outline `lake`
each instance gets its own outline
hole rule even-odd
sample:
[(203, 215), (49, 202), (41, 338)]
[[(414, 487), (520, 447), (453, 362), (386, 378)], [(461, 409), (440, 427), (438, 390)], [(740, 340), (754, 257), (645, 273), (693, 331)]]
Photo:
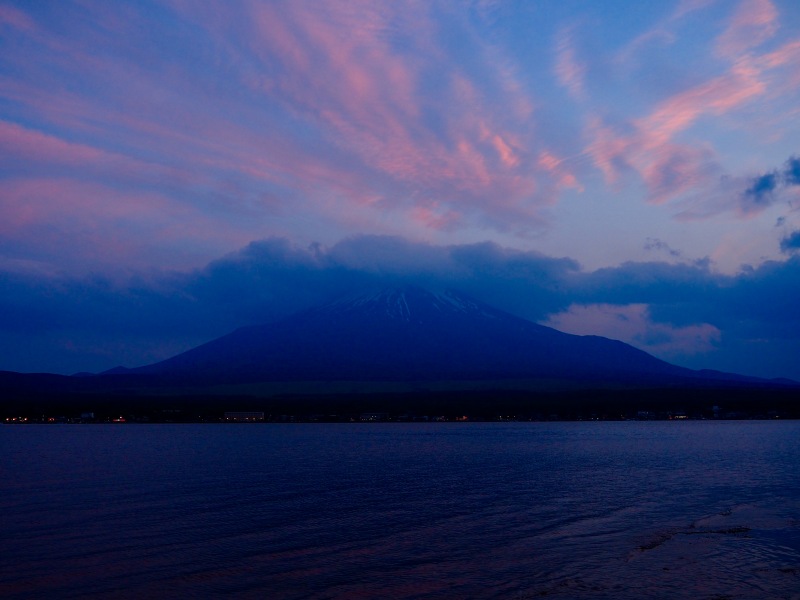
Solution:
[(0, 427), (2, 463), (0, 594), (3, 598), (79, 597), (126, 598), (227, 596), (249, 598), (552, 598), (681, 599), (800, 598), (800, 421), (685, 421), (671, 422), (352, 424), (22, 425)]

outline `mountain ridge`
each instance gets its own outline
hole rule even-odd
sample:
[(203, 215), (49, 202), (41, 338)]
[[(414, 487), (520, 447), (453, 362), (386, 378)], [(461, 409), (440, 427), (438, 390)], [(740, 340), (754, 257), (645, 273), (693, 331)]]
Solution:
[[(0, 372), (0, 415), (12, 420), (26, 415), (34, 422), (47, 422), (62, 415), (99, 414), (106, 421), (122, 416), (159, 422), (220, 420), (226, 410), (261, 410), (275, 421), (292, 414), (301, 419), (357, 419), (365, 411), (472, 416), (482, 420), (497, 415), (559, 415), (563, 418), (581, 418), (592, 414), (632, 418), (642, 409), (664, 415), (671, 411), (691, 410), (705, 418), (716, 418), (718, 414), (759, 416), (770, 414), (800, 418), (800, 382), (767, 380), (712, 371), (695, 371), (670, 364), (622, 342), (597, 336), (575, 336), (522, 319), (451, 290), (436, 293), (416, 288), (402, 288), (353, 295), (262, 325), (247, 326), (161, 362), (132, 369), (119, 367), (92, 376)], [(715, 410), (725, 405), (725, 414)]]
[[(289, 381), (393, 380), (408, 381), (549, 378), (585, 380), (657, 381), (703, 379), (701, 372), (673, 365), (620, 341), (597, 336), (579, 336), (565, 333), (518, 317), (451, 289), (435, 292), (412, 286), (377, 289), (350, 295), (267, 324), (247, 326), (161, 362), (123, 371), (127, 374), (167, 376), (179, 380), (219, 383), (284, 380)], [(707, 371), (705, 376), (712, 379), (744, 381), (767, 381), (738, 375)]]

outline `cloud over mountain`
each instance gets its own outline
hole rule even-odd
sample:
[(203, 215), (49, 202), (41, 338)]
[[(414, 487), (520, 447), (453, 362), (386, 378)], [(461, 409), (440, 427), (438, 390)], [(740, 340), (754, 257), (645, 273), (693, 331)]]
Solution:
[[(694, 368), (710, 367), (768, 376), (798, 375), (794, 351), (800, 349), (800, 321), (794, 301), (800, 294), (800, 255), (791, 256), (785, 263), (767, 263), (732, 276), (716, 273), (706, 264), (628, 263), (587, 273), (573, 260), (505, 248), (493, 243), (436, 246), (395, 237), (367, 236), (350, 238), (329, 247), (300, 247), (281, 237), (254, 242), (193, 272), (140, 274), (119, 280), (99, 276), (76, 278), (3, 273), (0, 306), (0, 341), (4, 354), (12, 358), (3, 367), (30, 371), (35, 353), (48, 369), (63, 371), (109, 368), (121, 360), (132, 366), (164, 358), (244, 325), (258, 324), (341, 297), (355, 290), (409, 284), (435, 289), (455, 288), (477, 299), (530, 320), (564, 326), (573, 331), (615, 336), (608, 314), (622, 315), (629, 319), (616, 335), (648, 351)], [(728, 365), (746, 347), (753, 349), (747, 364)]]

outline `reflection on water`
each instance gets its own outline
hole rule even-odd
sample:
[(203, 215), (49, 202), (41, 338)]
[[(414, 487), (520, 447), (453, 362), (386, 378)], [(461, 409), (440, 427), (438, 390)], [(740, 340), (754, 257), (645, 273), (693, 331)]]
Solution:
[(649, 422), (645, 423), (194, 425), (90, 426), (9, 426), (1, 428), (3, 493), (0, 502), (3, 521), (0, 593), (3, 597), (204, 597), (215, 593), (257, 598), (692, 598), (800, 598), (800, 422)]

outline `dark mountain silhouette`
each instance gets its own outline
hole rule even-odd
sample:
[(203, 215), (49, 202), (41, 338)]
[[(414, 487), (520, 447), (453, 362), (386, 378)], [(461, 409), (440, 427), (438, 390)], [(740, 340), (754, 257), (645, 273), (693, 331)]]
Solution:
[(355, 296), (297, 314), (271, 324), (246, 327), (164, 361), (136, 369), (114, 369), (107, 374), (145, 375), (168, 379), (175, 383), (235, 383), (265, 381), (399, 381), (537, 379), (649, 382), (661, 383), (677, 380), (702, 378), (746, 381), (755, 379), (712, 372), (699, 372), (669, 364), (627, 344), (601, 337), (570, 335), (514, 316), (453, 291), (435, 293), (414, 287), (404, 287)]
[(695, 371), (669, 364), (627, 344), (601, 337), (570, 335), (514, 316), (452, 291), (438, 293), (409, 287), (356, 295), (264, 325), (246, 327), (159, 363), (133, 369), (117, 367), (99, 375), (26, 374), (0, 371), (0, 416), (6, 419), (28, 415), (32, 420), (96, 414), (103, 421), (125, 414), (154, 421), (217, 420), (227, 410), (257, 410), (281, 420), (281, 415), (331, 415), (349, 420), (365, 411), (493, 417), (498, 414), (537, 414), (576, 418), (589, 414), (635, 416), (643, 408), (663, 414), (681, 408), (713, 419), (720, 404), (734, 415), (765, 415), (768, 409), (777, 414), (798, 416), (798, 382), (760, 379), (711, 371)]

